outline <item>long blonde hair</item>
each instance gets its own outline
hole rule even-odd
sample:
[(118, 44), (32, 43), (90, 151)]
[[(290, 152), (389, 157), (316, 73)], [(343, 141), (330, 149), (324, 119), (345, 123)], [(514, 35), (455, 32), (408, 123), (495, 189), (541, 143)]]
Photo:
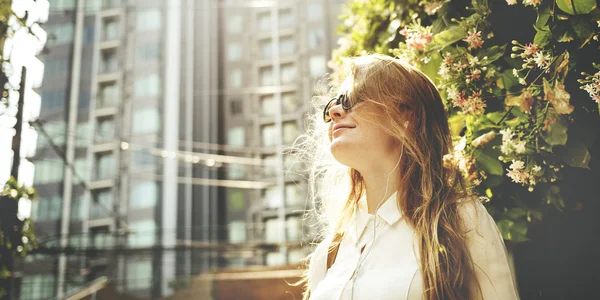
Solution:
[[(380, 106), (380, 113), (374, 118), (389, 135), (397, 139), (403, 146), (399, 177), (391, 180), (397, 180), (399, 184), (397, 201), (407, 224), (415, 230), (418, 247), (425, 299), (475, 299), (480, 290), (475, 278), (473, 266), (465, 239), (465, 233), (457, 204), (471, 198), (460, 173), (456, 168), (444, 168), (443, 157), (451, 151), (452, 141), (446, 112), (440, 94), (430, 79), (417, 69), (397, 59), (387, 56), (374, 54), (357, 57), (349, 60), (349, 69), (352, 82), (350, 100), (355, 101), (368, 101)], [(332, 236), (343, 234), (343, 230), (351, 222), (356, 203), (366, 190), (362, 176), (358, 171), (335, 162), (330, 153), (326, 131), (328, 125), (322, 122), (322, 108), (327, 97), (315, 97), (318, 110), (310, 121), (312, 125), (300, 144), (302, 159), (311, 163), (309, 182), (310, 197), (323, 228), (321, 237), (329, 237), (322, 242), (328, 242)], [(306, 272), (304, 278), (297, 284), (305, 284), (304, 299), (308, 299), (310, 280)], [(406, 118), (407, 109), (412, 117)], [(348, 195), (345, 200), (339, 195)]]

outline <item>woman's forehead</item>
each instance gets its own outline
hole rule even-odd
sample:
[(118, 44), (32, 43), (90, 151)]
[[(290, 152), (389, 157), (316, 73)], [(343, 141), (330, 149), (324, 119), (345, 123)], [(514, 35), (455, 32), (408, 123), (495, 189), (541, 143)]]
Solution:
[(338, 90), (338, 95), (343, 94), (350, 94), (352, 91), (353, 83), (353, 79), (351, 75), (347, 76), (346, 77), (339, 87)]

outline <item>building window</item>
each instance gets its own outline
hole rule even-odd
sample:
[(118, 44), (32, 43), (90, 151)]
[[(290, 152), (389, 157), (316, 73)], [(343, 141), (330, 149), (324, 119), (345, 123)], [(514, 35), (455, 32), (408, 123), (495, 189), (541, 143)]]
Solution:
[(107, 117), (103, 118), (99, 118), (97, 124), (96, 133), (95, 137), (99, 140), (105, 140), (114, 138), (115, 130), (114, 118), (110, 117)]
[(53, 183), (60, 182), (63, 180), (64, 164), (62, 160), (46, 160), (42, 161), (37, 161), (35, 164), (34, 183), (38, 184)]
[(296, 100), (296, 94), (293, 92), (286, 92), (288, 93), (283, 93), (281, 94), (283, 110), (284, 113), (289, 113), (296, 112), (298, 109), (298, 104)]
[(233, 14), (235, 15), (230, 15), (226, 18), (227, 20), (227, 29), (228, 33), (233, 34), (237, 34), (242, 33), (243, 29), (243, 15), (239, 14)]
[(144, 108), (136, 109), (133, 114), (132, 131), (133, 134), (141, 134), (156, 133), (160, 130), (161, 122), (159, 113), (157, 107), (150, 107)]
[(86, 157), (82, 157), (80, 158), (76, 158), (74, 163), (75, 175), (80, 177), (85, 178), (87, 173), (89, 169), (88, 162)]
[(137, 12), (136, 24), (137, 28), (135, 29), (139, 32), (153, 30), (157, 30), (161, 28), (161, 16), (160, 12), (158, 8), (142, 11)]
[(289, 55), (294, 54), (296, 45), (295, 40), (293, 37), (289, 36), (288, 37), (284, 37), (280, 39), (279, 44), (279, 50), (281, 55)]
[(291, 63), (289, 64), (285, 64), (281, 65), (281, 84), (290, 83), (296, 80), (296, 69), (295, 64)]
[(283, 225), (280, 219), (270, 219), (265, 222), (266, 229), (265, 227), (265, 241), (271, 243), (275, 243), (280, 242), (282, 241), (281, 232)]
[(279, 11), (279, 26), (282, 28), (291, 27), (295, 26), (295, 16), (292, 11), (291, 9), (283, 9)]
[(244, 146), (245, 144), (245, 128), (241, 126), (240, 126), (229, 128), (227, 141), (229, 145), (240, 146)]
[(61, 215), (62, 201), (62, 197), (58, 196), (52, 197), (39, 197), (38, 201), (33, 201), (32, 208), (32, 213), (31, 218), (36, 222), (52, 220), (58, 220)]
[(283, 202), (279, 193), (279, 191), (276, 187), (272, 187), (263, 190), (263, 200), (264, 202), (266, 207), (270, 209), (274, 209), (282, 207), (283, 203)]
[(308, 253), (306, 249), (302, 248), (297, 248), (293, 249), (288, 250), (288, 263), (291, 264), (300, 264), (304, 258), (306, 258), (309, 253)]
[(158, 158), (147, 150), (138, 149), (136, 150), (131, 151), (131, 167), (134, 168), (148, 168), (153, 167), (157, 159)]
[(264, 95), (260, 96), (259, 103), (260, 101), (260, 111), (262, 115), (266, 116), (275, 115), (277, 111), (277, 108), (274, 96), (272, 94), (268, 95)]
[(42, 91), (41, 100), (41, 105), (42, 111), (47, 112), (50, 110), (65, 110), (66, 96), (65, 90), (51, 90), (47, 91)]
[(132, 247), (150, 247), (154, 245), (156, 240), (156, 224), (154, 220), (145, 220), (131, 223), (131, 227), (135, 233), (132, 233), (129, 237), (129, 245)]
[(245, 208), (245, 202), (244, 191), (240, 189), (229, 189), (229, 193), (228, 204), (227, 209), (229, 213), (244, 212)]
[(100, 86), (99, 93), (97, 101), (97, 107), (99, 108), (114, 107), (118, 101), (118, 91), (116, 83), (111, 83), (109, 84), (104, 84)]
[(106, 19), (103, 21), (103, 25), (102, 27), (103, 31), (103, 35), (102, 36), (105, 41), (111, 40), (115, 40), (119, 39), (119, 23), (118, 19), (114, 18), (109, 18), (111, 19)]
[(159, 191), (157, 183), (150, 181), (136, 181), (131, 184), (130, 208), (141, 208), (154, 207), (158, 202)]
[(232, 163), (227, 165), (227, 178), (235, 180), (236, 179), (240, 179), (244, 177), (244, 175), (245, 169), (243, 165), (239, 164)]
[(57, 45), (71, 43), (73, 40), (74, 30), (72, 22), (67, 24), (64, 24), (51, 26), (47, 26), (45, 29), (48, 35), (55, 37), (52, 39), (48, 39), (48, 45)]
[(61, 76), (65, 76), (69, 71), (70, 63), (68, 57), (64, 56), (49, 58), (44, 61), (44, 76), (48, 77)]
[(271, 67), (261, 67), (259, 71), (260, 84), (263, 86), (269, 86), (274, 84), (273, 75), (273, 68)]
[(82, 194), (73, 194), (71, 205), (71, 210), (70, 217), (71, 221), (80, 221), (85, 219), (86, 217), (84, 209), (84, 195)]
[(292, 144), (294, 141), (298, 136), (298, 129), (297, 124), (294, 120), (290, 122), (284, 122), (283, 125), (283, 143), (286, 144)]
[(113, 197), (112, 192), (109, 188), (104, 190), (94, 192), (93, 198), (94, 200), (90, 208), (90, 219), (96, 219), (105, 218), (109, 216), (109, 211), (113, 209)]
[(323, 7), (321, 3), (316, 3), (312, 2), (314, 3), (308, 3), (307, 8), (307, 19), (309, 22), (316, 21), (321, 21), (323, 18)]
[(241, 99), (230, 99), (230, 114), (233, 115), (239, 115), (243, 113), (243, 103)]
[(304, 204), (304, 196), (300, 187), (295, 183), (285, 184), (285, 201), (287, 206), (296, 206)]
[(152, 259), (134, 259), (127, 261), (126, 279), (126, 283), (125, 285), (128, 291), (136, 291), (145, 290), (150, 288), (152, 284), (153, 273), (152, 268)]
[(273, 47), (272, 40), (270, 39), (265, 40), (259, 41), (259, 48), (260, 54), (262, 58), (271, 58), (273, 53)]
[(101, 52), (101, 56), (100, 73), (107, 73), (116, 72), (118, 68), (118, 65), (117, 52), (113, 50), (109, 50), (107, 51), (103, 51)]
[(326, 61), (324, 56), (322, 55), (318, 55), (316, 56), (311, 56), (309, 62), (309, 67), (311, 76), (314, 78), (322, 76), (326, 73)]
[(54, 274), (41, 275), (37, 275), (27, 274), (22, 278), (21, 287), (20, 299), (25, 300), (30, 300), (45, 299), (52, 298), (54, 294), (56, 283)]
[(229, 233), (229, 242), (231, 243), (235, 243), (242, 242), (246, 241), (246, 223), (243, 221), (234, 221), (229, 223), (228, 227)]
[(263, 165), (263, 172), (266, 177), (276, 176), (277, 172), (278, 164), (276, 155), (270, 155), (264, 157), (262, 167)]
[(316, 49), (320, 47), (323, 43), (325, 39), (325, 34), (323, 29), (321, 28), (311, 28), (308, 32), (308, 41), (309, 49)]
[(161, 90), (160, 83), (160, 79), (157, 73), (153, 73), (143, 76), (137, 77), (135, 80), (134, 94), (138, 97), (147, 97), (158, 96)]
[(269, 146), (274, 146), (276, 143), (276, 129), (274, 124), (269, 124), (271, 125), (265, 125), (261, 127), (262, 146), (268, 147)]
[(286, 221), (286, 231), (287, 239), (291, 241), (296, 241), (301, 240), (302, 235), (300, 234), (302, 233), (301, 226), (301, 221), (299, 217), (294, 216), (292, 217), (288, 217)]
[(241, 56), (242, 53), (240, 44), (236, 42), (232, 42), (227, 45), (227, 57), (229, 61), (236, 61), (240, 60)]
[(266, 264), (269, 266), (280, 266), (285, 264), (285, 257), (283, 253), (279, 252), (269, 252), (266, 256)]
[(111, 152), (96, 154), (96, 159), (95, 178), (96, 180), (111, 179), (114, 174), (115, 168), (116, 166), (113, 153)]
[(242, 73), (241, 69), (234, 69), (236, 70), (232, 70), (229, 74), (229, 83), (230, 87), (235, 88), (240, 88), (242, 85)]
[(160, 53), (160, 47), (158, 43), (156, 42), (148, 42), (136, 47), (136, 58), (141, 61), (147, 61), (158, 60)]
[(257, 15), (257, 23), (259, 32), (266, 32), (271, 30), (271, 16), (269, 12), (264, 12)]

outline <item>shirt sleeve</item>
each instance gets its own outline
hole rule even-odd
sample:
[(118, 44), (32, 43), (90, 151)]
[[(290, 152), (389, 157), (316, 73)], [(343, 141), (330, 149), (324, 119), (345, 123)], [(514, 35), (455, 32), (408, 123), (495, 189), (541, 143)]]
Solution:
[(506, 247), (500, 232), (495, 222), (486, 209), (480, 201), (474, 201), (463, 204), (462, 215), (467, 231), (467, 244), (474, 264), (475, 274), (481, 289), (484, 300), (506, 300), (519, 299), (513, 275), (509, 266)]
[(310, 281), (310, 293), (313, 294), (317, 286), (324, 278), (326, 274), (327, 264), (327, 251), (329, 244), (328, 239), (324, 239), (323, 241), (319, 243), (312, 255), (310, 259), (308, 273), (308, 277)]

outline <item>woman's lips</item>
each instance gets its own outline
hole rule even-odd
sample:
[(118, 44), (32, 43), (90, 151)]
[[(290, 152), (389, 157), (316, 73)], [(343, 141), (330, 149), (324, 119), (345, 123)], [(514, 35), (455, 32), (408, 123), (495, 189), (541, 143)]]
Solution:
[(350, 127), (341, 127), (339, 128), (338, 128), (334, 130), (333, 129), (332, 135), (334, 135), (339, 132), (343, 132), (345, 130), (353, 129)]

